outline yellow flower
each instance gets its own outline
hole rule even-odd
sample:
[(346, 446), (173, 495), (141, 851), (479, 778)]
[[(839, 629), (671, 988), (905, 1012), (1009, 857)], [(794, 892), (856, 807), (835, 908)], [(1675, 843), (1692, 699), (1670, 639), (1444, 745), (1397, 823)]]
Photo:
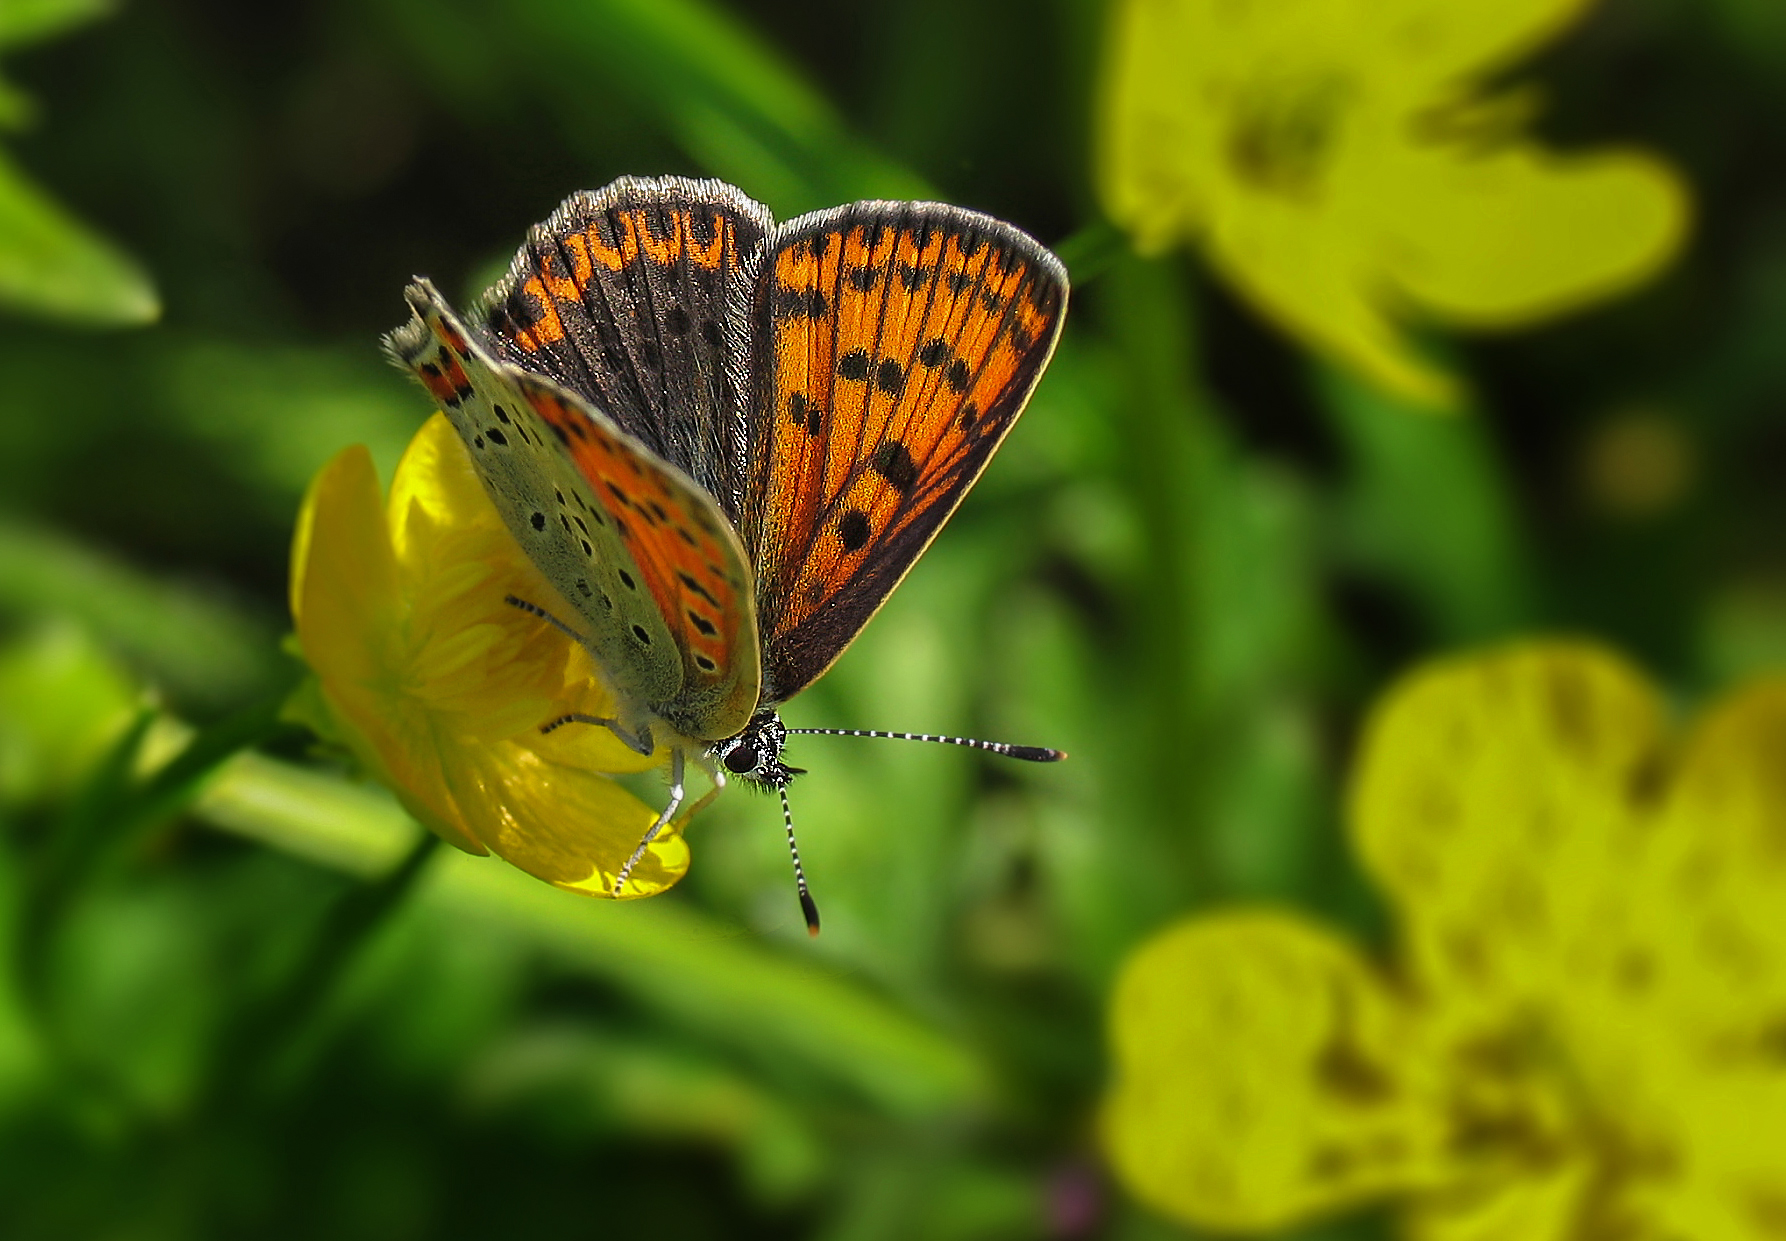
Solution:
[[(397, 470), (388, 504), (382, 504), (370, 455), (359, 445), (340, 454), (314, 479), (301, 511), (293, 551), (291, 602), (299, 644), (316, 677), (309, 715), (338, 739), (397, 793), (407, 809), (443, 839), (469, 853), (492, 853), (563, 889), (602, 897), (654, 818), (654, 811), (608, 777), (653, 766), (600, 727), (568, 726), (542, 736), (539, 725), (571, 711), (610, 716), (611, 703), (585, 650), (557, 630), (505, 603), (505, 595), (526, 599), (563, 618), (575, 615), (526, 558), (487, 499), (448, 420), (438, 414), (417, 433)], [(654, 895), (676, 882), (688, 868), (687, 845), (672, 824), (659, 836), (630, 876), (625, 896)]]
[(1121, 0), (1115, 6), (1101, 122), (1101, 187), (1110, 215), (1149, 252), (1195, 237), (1225, 278), (1288, 331), (1394, 392), (1424, 404), (1446, 405), (1456, 398), (1454, 382), (1413, 351), (1395, 324), (1412, 307), (1452, 325), (1490, 329), (1529, 323), (1613, 294), (1649, 277), (1670, 259), (1686, 233), (1687, 192), (1667, 165), (1633, 151), (1557, 156), (1518, 135), (1533, 106), (1529, 93), (1481, 98), (1482, 83), (1566, 27), (1586, 5), (1580, 0)]
[(1249, 1232), (1390, 1199), (1400, 1202), (1406, 1236), (1426, 1241), (1611, 1237), (1758, 1240), (1786, 1231), (1786, 677), (1758, 684), (1720, 705), (1683, 741), (1667, 736), (1659, 696), (1622, 662), (1594, 646), (1534, 642), (1428, 667), (1391, 693), (1370, 722), (1353, 784), (1349, 824), (1363, 860), (1399, 918), (1399, 941), (1385, 964), (1291, 914), (1258, 909), (1184, 921), (1142, 946), (1124, 966), (1111, 1003), (1115, 1074), (1102, 1121), (1106, 1150), (1129, 1188), (1162, 1211), (1202, 1227)]

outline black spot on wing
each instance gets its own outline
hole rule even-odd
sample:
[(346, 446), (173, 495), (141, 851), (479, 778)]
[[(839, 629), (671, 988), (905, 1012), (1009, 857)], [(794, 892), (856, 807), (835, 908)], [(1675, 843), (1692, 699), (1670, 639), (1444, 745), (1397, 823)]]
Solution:
[(837, 374), (843, 378), (856, 381), (866, 380), (870, 370), (870, 357), (865, 350), (857, 349), (846, 353), (838, 359), (836, 366)]
[(838, 524), (839, 536), (846, 550), (852, 552), (859, 550), (866, 545), (872, 534), (872, 528), (865, 514), (853, 509), (845, 512)]
[(891, 485), (902, 493), (910, 490), (917, 480), (917, 468), (911, 453), (904, 443), (894, 440), (882, 444), (875, 454), (872, 463), (874, 469)]

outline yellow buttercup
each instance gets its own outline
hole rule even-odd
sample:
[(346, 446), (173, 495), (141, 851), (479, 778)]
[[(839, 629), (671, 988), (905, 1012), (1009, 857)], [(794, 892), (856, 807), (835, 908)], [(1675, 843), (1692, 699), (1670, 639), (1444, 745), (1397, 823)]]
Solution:
[(1351, 796), (1351, 834), (1368, 872), (1393, 909), (1398, 936), (1386, 962), (1290, 912), (1255, 909), (1186, 920), (1143, 945), (1125, 965), (1111, 1001), (1114, 1077), (1104, 1114), (1104, 1143), (1120, 1176), (1136, 1194), (1177, 1219), (1221, 1231), (1263, 1231), (1343, 1210), (1395, 1203), (1407, 1236), (1429, 1241), (1620, 1236), (1742, 1241), (1774, 1235), (1786, 1200), (1786, 1061), (1779, 1048), (1786, 998), (1786, 678), (1759, 682), (1713, 708), (1683, 741), (1670, 737), (1664, 700), (1619, 658), (1588, 644), (1536, 642), (1438, 663), (1414, 674), (1377, 709), (1365, 733)]
[(1404, 397), (1439, 406), (1456, 399), (1455, 380), (1411, 348), (1400, 324), (1414, 314), (1464, 328), (1507, 328), (1540, 320), (1625, 290), (1654, 274), (1680, 248), (1689, 214), (1686, 190), (1666, 164), (1635, 150), (1556, 155), (1521, 134), (1535, 101), (1530, 93), (1485, 94), (1488, 80), (1568, 26), (1584, 7), (1578, 0), (1293, 0), (1235, 4), (1220, 0), (1123, 0), (1114, 7), (1101, 122), (1100, 187), (1108, 211), (1147, 251), (1195, 240), (1218, 271), (1260, 309), (1311, 346)]

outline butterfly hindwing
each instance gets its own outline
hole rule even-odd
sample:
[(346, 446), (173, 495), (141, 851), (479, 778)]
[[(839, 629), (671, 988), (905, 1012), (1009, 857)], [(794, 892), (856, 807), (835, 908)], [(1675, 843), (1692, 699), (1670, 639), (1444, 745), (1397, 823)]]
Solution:
[(427, 282), (419, 280), (408, 293), (417, 318), (390, 338), (391, 351), (418, 375), (454, 423), (492, 500), (526, 553), (578, 613), (564, 619), (581, 632), (618, 698), (622, 726), (640, 737), (659, 719), (684, 736), (706, 739), (729, 737), (745, 725), (759, 695), (760, 667), (750, 577), (739, 541), (711, 496), (682, 472), (657, 457), (586, 401), (552, 381), (494, 361), (469, 334)]
[(1055, 345), (1067, 300), (1066, 273), (1057, 259), (1022, 232), (989, 217), (940, 204), (863, 202), (797, 219), (771, 233), (760, 261), (739, 286), (753, 327), (751, 451), (740, 530), (756, 565), (758, 621), (764, 640), (764, 700), (783, 702), (823, 673), (878, 609), (957, 506), (1021, 411)]
[(743, 339), (727, 332), (727, 291), (748, 258), (758, 252), (772, 222), (767, 209), (723, 182), (668, 178), (622, 178), (600, 191), (575, 194), (528, 236), (505, 279), (488, 292), (472, 318), (485, 331), (499, 360), (549, 378), (582, 395), (658, 456), (684, 470), (735, 511), (742, 432), (741, 398), (736, 388)]

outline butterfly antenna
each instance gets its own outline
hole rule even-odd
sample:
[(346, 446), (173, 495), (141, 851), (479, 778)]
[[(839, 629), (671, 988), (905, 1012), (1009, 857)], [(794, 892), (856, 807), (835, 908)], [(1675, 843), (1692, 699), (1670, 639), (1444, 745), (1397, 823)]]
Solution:
[(819, 914), (815, 903), (810, 894), (798, 851), (790, 802), (784, 785), (779, 785), (778, 789), (783, 809), (786, 834), (800, 901), (809, 936), (816, 937), (820, 930)]
[(1059, 762), (1069, 757), (1065, 751), (1042, 747), (1017, 745), (959, 737), (886, 731), (819, 728), (794, 728), (786, 730), (791, 734), (847, 736), (942, 743), (987, 751), (1011, 758), (1034, 762)]

